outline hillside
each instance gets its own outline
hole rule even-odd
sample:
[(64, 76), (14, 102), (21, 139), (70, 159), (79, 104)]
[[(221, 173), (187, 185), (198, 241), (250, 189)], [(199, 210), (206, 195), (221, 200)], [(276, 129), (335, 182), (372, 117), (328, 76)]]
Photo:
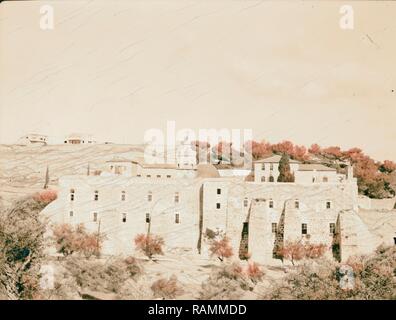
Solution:
[(142, 154), (142, 146), (127, 145), (101, 144), (87, 146), (84, 145), (60, 145), (34, 146), (0, 145), (0, 197), (1, 203), (6, 204), (18, 197), (34, 192), (43, 188), (45, 180), (45, 174), (47, 166), (49, 167), (50, 182), (50, 186), (56, 187), (59, 177), (64, 175), (79, 174), (86, 174), (89, 163), (90, 171), (103, 169), (104, 163), (115, 156), (132, 157)]

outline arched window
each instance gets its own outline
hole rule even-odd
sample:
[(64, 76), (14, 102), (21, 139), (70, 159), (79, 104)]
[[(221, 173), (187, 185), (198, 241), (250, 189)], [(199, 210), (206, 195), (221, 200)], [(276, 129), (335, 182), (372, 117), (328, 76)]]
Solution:
[(324, 183), (328, 182), (328, 177), (324, 176), (326, 177), (323, 177), (323, 182), (326, 182)]
[(265, 182), (266, 180), (265, 176), (262, 176), (261, 178), (261, 182)]
[(274, 177), (271, 175), (269, 178), (269, 182), (274, 182)]

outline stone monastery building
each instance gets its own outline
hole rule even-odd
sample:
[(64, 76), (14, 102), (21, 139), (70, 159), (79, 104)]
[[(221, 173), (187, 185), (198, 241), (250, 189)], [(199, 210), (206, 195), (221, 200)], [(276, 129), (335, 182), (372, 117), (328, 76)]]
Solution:
[(102, 252), (111, 255), (116, 254), (129, 255), (135, 252), (134, 238), (137, 234), (146, 233), (150, 225), (150, 232), (162, 236), (165, 242), (165, 250), (174, 249), (186, 250), (204, 256), (208, 255), (209, 242), (207, 233), (219, 231), (230, 238), (235, 256), (242, 258), (249, 254), (254, 261), (266, 264), (280, 263), (274, 256), (274, 249), (288, 241), (297, 241), (328, 245), (328, 255), (333, 254), (344, 262), (350, 255), (372, 252), (379, 244), (358, 216), (358, 199), (357, 182), (353, 175), (352, 167), (348, 167), (347, 174), (338, 174), (336, 170), (320, 164), (304, 164), (290, 159), (290, 167), (295, 177), (295, 182), (289, 183), (277, 182), (280, 156), (276, 155), (254, 162), (251, 170), (216, 169), (212, 164), (197, 164), (184, 154), (181, 161), (178, 156), (175, 164), (147, 164), (141, 159), (115, 158), (107, 163), (107, 171), (98, 176), (82, 175), (60, 177), (58, 199), (45, 208), (43, 213), (54, 223), (84, 224), (90, 231), (98, 231), (106, 236)]

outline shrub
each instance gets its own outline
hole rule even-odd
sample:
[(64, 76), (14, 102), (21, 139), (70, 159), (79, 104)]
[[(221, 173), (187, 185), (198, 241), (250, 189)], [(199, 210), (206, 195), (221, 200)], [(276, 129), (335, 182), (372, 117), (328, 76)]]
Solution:
[(57, 192), (54, 190), (47, 190), (40, 192), (36, 193), (33, 197), (36, 201), (41, 202), (44, 204), (48, 204), (53, 201), (57, 199)]
[(256, 283), (257, 282), (263, 279), (264, 273), (256, 262), (252, 262), (248, 264), (247, 268), (246, 273), (249, 279)]
[(169, 279), (162, 278), (157, 280), (152, 284), (151, 289), (153, 293), (154, 297), (165, 299), (172, 299), (176, 298), (176, 296), (183, 294), (184, 290), (180, 287), (176, 276), (172, 275)]
[(33, 299), (38, 298), (40, 293), (39, 280), (39, 276), (40, 265), (43, 259), (44, 238), (45, 226), (39, 219), (39, 212), (47, 205), (33, 196), (21, 199), (16, 202), (9, 208), (1, 208), (0, 215), (0, 246), (1, 250), (0, 261), (0, 295), (2, 294), (9, 299)]
[(286, 277), (275, 283), (264, 298), (271, 299), (360, 299), (366, 300), (381, 299), (396, 299), (396, 279), (395, 275), (396, 265), (396, 247), (379, 247), (374, 254), (367, 256), (359, 256), (351, 257), (347, 263), (354, 270), (354, 286), (348, 290), (343, 289), (340, 284), (340, 269), (343, 265), (324, 259), (318, 259), (314, 263), (304, 264)]
[(57, 252), (61, 253), (65, 256), (70, 255), (74, 253), (78, 253), (83, 255), (87, 258), (94, 255), (99, 256), (102, 245), (105, 236), (99, 234), (95, 232), (91, 233), (87, 232), (83, 225), (78, 225), (74, 227), (68, 224), (61, 224), (55, 226), (53, 230), (53, 234), (56, 245)]
[(162, 248), (164, 244), (164, 241), (162, 237), (156, 235), (152, 235), (138, 234), (135, 238), (135, 244), (137, 249), (143, 253), (150, 259), (155, 255), (161, 255), (163, 254), (163, 250)]
[(219, 268), (213, 270), (209, 277), (201, 286), (202, 288), (200, 292), (200, 299), (207, 300), (218, 300), (229, 299), (231, 300), (240, 299), (243, 294), (247, 291), (252, 291), (257, 283), (257, 282), (261, 280), (264, 275), (264, 273), (258, 265), (253, 262), (247, 265), (245, 270), (239, 263), (235, 262), (230, 264), (228, 263), (223, 265)]
[(293, 242), (294, 241), (287, 241), (284, 246), (277, 251), (277, 255), (280, 257), (291, 261), (292, 265), (295, 265), (295, 261), (301, 260), (305, 258), (314, 259), (321, 257), (325, 252), (327, 248), (324, 244), (303, 244), (297, 241)]
[(217, 240), (215, 239), (211, 241), (211, 244), (209, 249), (212, 256), (217, 256), (220, 261), (224, 261), (225, 258), (229, 258), (233, 255), (232, 248), (229, 241), (229, 238), (225, 236), (221, 237), (223, 238)]

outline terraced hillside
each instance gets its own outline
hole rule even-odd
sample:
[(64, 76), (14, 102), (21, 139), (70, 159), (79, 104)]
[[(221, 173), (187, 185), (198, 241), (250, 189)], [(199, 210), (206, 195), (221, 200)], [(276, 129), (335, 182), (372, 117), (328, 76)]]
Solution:
[(129, 157), (141, 156), (143, 148), (143, 146), (107, 144), (98, 144), (88, 146), (74, 145), (23, 146), (15, 145), (0, 145), (0, 200), (2, 204), (8, 204), (16, 198), (39, 190), (43, 188), (45, 181), (45, 176), (47, 165), (49, 169), (50, 187), (56, 187), (59, 176), (74, 174), (87, 174), (88, 164), (91, 171), (98, 170), (102, 170), (106, 161), (116, 156)]

